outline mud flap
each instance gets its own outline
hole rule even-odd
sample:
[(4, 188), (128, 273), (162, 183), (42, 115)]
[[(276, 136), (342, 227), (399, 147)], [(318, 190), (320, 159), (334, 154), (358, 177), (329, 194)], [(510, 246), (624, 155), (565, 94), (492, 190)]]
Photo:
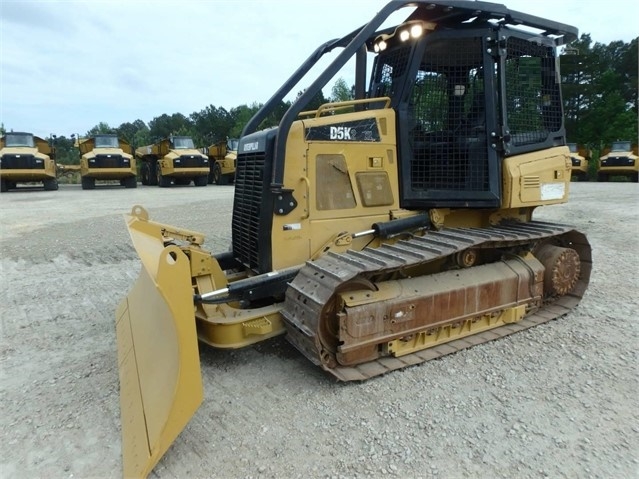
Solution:
[(116, 327), (120, 384), (123, 472), (125, 477), (146, 477), (188, 422), (202, 402), (203, 394), (193, 302), (189, 260), (181, 250), (174, 246), (164, 247), (161, 235), (149, 234), (151, 224), (143, 219), (129, 217), (129, 232), (143, 264), (140, 275), (126, 299), (119, 305), (116, 315)]

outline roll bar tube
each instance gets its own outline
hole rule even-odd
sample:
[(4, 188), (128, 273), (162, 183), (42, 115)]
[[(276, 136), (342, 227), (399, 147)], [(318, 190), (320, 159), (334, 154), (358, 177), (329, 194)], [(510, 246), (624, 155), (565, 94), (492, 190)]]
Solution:
[(510, 10), (501, 4), (479, 1), (472, 2), (456, 0), (443, 1), (393, 0), (378, 12), (369, 23), (340, 39), (335, 39), (325, 43), (315, 50), (308, 58), (248, 122), (242, 132), (242, 137), (255, 132), (260, 124), (273, 110), (277, 105), (325, 54), (338, 47), (345, 48), (330, 65), (323, 71), (291, 106), (281, 119), (276, 139), (270, 187), (274, 194), (283, 193), (284, 168), (287, 138), (292, 124), (312, 99), (345, 64), (356, 54), (356, 93), (363, 96), (366, 64), (365, 59), (366, 43), (374, 35), (381, 24), (395, 11), (408, 6), (418, 7), (426, 4), (441, 8), (447, 13), (438, 18), (446, 25), (446, 18), (456, 17), (459, 23), (459, 16), (448, 12), (454, 10), (466, 17), (486, 15), (495, 18), (500, 18), (505, 24), (526, 25), (543, 30), (548, 34), (563, 36), (559, 41), (570, 42), (577, 38), (578, 31), (575, 27), (519, 12)]

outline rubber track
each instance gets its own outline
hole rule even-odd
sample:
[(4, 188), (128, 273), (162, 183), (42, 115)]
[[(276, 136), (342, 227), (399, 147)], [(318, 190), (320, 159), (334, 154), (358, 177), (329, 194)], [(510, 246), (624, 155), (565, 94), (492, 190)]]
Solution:
[[(588, 284), (591, 270), (591, 248), (585, 236), (567, 225), (535, 221), (480, 229), (470, 228), (453, 228), (427, 232), (424, 236), (419, 236), (374, 248), (366, 248), (360, 251), (349, 251), (339, 254), (330, 252), (314, 261), (307, 262), (288, 288), (282, 313), (286, 324), (288, 340), (309, 359), (343, 381), (360, 381), (398, 369), (428, 361), (550, 321), (566, 314), (578, 304)], [(370, 278), (426, 263), (449, 256), (469, 248), (506, 248), (521, 245), (527, 245), (552, 238), (562, 246), (568, 246), (576, 250), (581, 260), (581, 271), (580, 278), (573, 292), (549, 302), (520, 321), (399, 357), (388, 356), (355, 366), (328, 368), (320, 361), (321, 347), (317, 334), (323, 308), (340, 285), (357, 277)]]

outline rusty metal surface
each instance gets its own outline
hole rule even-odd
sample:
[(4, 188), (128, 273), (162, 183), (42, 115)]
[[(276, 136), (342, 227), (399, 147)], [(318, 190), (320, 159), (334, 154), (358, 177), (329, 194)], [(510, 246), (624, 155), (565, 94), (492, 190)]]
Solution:
[[(588, 284), (591, 268), (591, 250), (585, 236), (567, 225), (542, 222), (532, 222), (480, 229), (454, 228), (428, 232), (423, 236), (399, 241), (395, 244), (338, 254), (330, 253), (313, 262), (308, 262), (288, 288), (283, 312), (289, 341), (309, 359), (343, 381), (362, 380), (394, 370), (433, 359), (549, 321), (565, 314), (578, 304)], [(542, 241), (551, 241), (556, 244), (574, 249), (579, 256), (581, 273), (577, 284), (569, 294), (544, 303), (541, 307), (520, 321), (399, 357), (388, 356), (377, 358), (378, 344), (362, 344), (360, 350), (354, 342), (348, 355), (340, 358), (346, 362), (368, 361), (354, 366), (344, 366), (335, 360), (339, 325), (335, 317), (338, 312), (335, 298), (352, 284), (355, 289), (366, 289), (366, 281), (383, 279), (403, 270), (420, 266), (455, 255), (470, 248), (492, 251), (497, 249), (518, 247), (529, 248)]]

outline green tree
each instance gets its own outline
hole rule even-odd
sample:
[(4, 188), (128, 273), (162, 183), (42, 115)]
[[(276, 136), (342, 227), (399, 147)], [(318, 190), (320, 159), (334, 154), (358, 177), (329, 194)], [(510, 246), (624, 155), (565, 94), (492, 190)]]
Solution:
[(193, 126), (191, 121), (187, 117), (180, 113), (175, 113), (171, 115), (165, 114), (155, 118), (149, 122), (150, 137), (152, 142), (158, 141), (168, 137), (171, 135), (176, 135), (181, 132), (187, 136), (193, 136)]
[(593, 43), (589, 35), (582, 35), (579, 40), (569, 45), (572, 55), (564, 55), (561, 60), (562, 68), (562, 87), (567, 135), (569, 140), (592, 148), (595, 157), (614, 140), (621, 139), (637, 142), (637, 42), (637, 38), (628, 43), (618, 41), (607, 44)]
[(137, 146), (142, 146), (135, 143), (137, 135), (139, 131), (144, 131), (148, 132), (148, 127), (142, 120), (138, 119), (133, 122), (134, 123), (129, 122), (123, 123), (118, 127), (116, 128), (116, 132), (119, 138), (123, 139), (132, 145)]
[(236, 138), (239, 137), (245, 125), (259, 109), (261, 105), (255, 102), (249, 106), (245, 104), (239, 106), (232, 109), (230, 113), (233, 120), (233, 125), (229, 131), (228, 136)]
[(62, 164), (79, 164), (79, 149), (75, 147), (75, 143), (76, 139), (74, 134), (69, 137), (62, 135), (61, 136), (49, 137), (45, 140), (54, 145), (56, 152), (56, 162)]
[(637, 120), (636, 115), (628, 105), (627, 101), (619, 87), (618, 76), (615, 72), (608, 70), (602, 74), (598, 81), (600, 92), (595, 98), (589, 110), (584, 116), (582, 133), (591, 139), (589, 143), (599, 150), (603, 149), (613, 141), (618, 140), (626, 140), (637, 141)]
[(354, 99), (354, 87), (350, 88), (347, 85), (346, 81), (340, 77), (336, 81), (332, 88), (331, 92), (331, 96), (330, 100), (333, 102), (340, 102), (352, 100)]
[(152, 142), (150, 134), (150, 129), (149, 131), (148, 127), (143, 129), (139, 129), (135, 134), (131, 143), (135, 148), (151, 144)]
[(193, 125), (193, 137), (194, 141), (197, 145), (206, 146), (225, 139), (234, 125), (234, 120), (232, 114), (222, 107), (217, 107), (210, 105), (199, 112), (195, 112), (190, 115), (190, 119)]
[(86, 136), (89, 137), (93, 136), (97, 134), (112, 134), (116, 133), (116, 130), (108, 125), (108, 124), (104, 122), (100, 122), (100, 123), (89, 130), (87, 131)]
[[(322, 105), (329, 102), (324, 96), (321, 90), (317, 93), (316, 93), (304, 108), (305, 111), (310, 111), (317, 110)], [(304, 93), (304, 91), (300, 91), (297, 95), (298, 100)]]

